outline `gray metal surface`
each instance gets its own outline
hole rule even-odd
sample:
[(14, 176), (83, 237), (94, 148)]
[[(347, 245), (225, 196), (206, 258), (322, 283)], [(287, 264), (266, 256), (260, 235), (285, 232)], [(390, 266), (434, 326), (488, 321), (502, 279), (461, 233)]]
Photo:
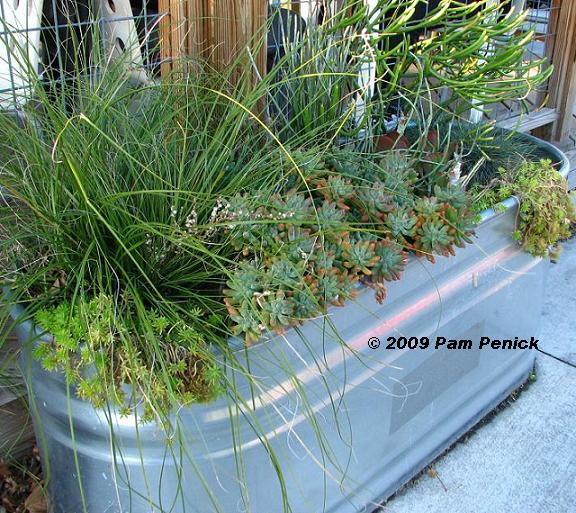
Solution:
[[(181, 409), (173, 419), (181, 428), (170, 438), (156, 424), (140, 425), (131, 417), (119, 418), (114, 411), (100, 412), (68, 393), (60, 375), (44, 372), (37, 363), (24, 357), (37, 433), (49, 464), (49, 485), (53, 513), (77, 513), (86, 509), (89, 513), (150, 512), (225, 512), (278, 513), (283, 511), (282, 489), (284, 485), (293, 513), (350, 513), (371, 510), (497, 404), (526, 377), (534, 362), (534, 351), (477, 349), (480, 336), (502, 339), (538, 337), (547, 264), (524, 253), (509, 236), (514, 228), (517, 206), (512, 198), (505, 213), (486, 212), (475, 242), (448, 259), (440, 258), (435, 265), (412, 258), (401, 281), (390, 284), (388, 298), (380, 307), (369, 290), (363, 290), (353, 304), (328, 312), (334, 330), (321, 320), (308, 322), (303, 328), (255, 345), (247, 350), (252, 374), (260, 377), (261, 389), (252, 391), (242, 374), (235, 377), (250, 414), (223, 398), (215, 403)], [(387, 336), (472, 339), (474, 349), (387, 350)], [(268, 453), (272, 452), (285, 478), (282, 487)], [(23, 342), (30, 338), (30, 325), (22, 324), (18, 331)], [(367, 342), (374, 336), (382, 341), (379, 349), (371, 349)], [(316, 423), (308, 419), (313, 411)]]
[[(538, 354), (536, 361), (537, 381), (524, 389), (511, 406), (502, 410), (475, 433), (434, 463), (434, 467), (440, 480), (425, 473), (385, 504), (379, 513), (574, 513), (576, 502), (576, 431), (573, 426), (576, 415), (576, 368), (543, 354)], [(576, 270), (576, 237), (566, 243), (557, 264), (549, 267), (539, 348), (576, 366), (576, 295), (574, 291), (574, 274)]]

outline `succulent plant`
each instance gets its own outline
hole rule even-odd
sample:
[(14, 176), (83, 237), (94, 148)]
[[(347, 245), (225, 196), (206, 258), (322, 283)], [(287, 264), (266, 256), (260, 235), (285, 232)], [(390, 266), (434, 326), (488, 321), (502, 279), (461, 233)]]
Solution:
[(335, 265), (336, 258), (334, 252), (326, 248), (320, 248), (315, 254), (313, 262), (314, 266), (315, 272), (319, 277), (325, 274), (330, 272)]
[(395, 191), (408, 191), (413, 188), (418, 179), (418, 174), (415, 169), (412, 162), (404, 152), (389, 152), (382, 157), (379, 162), (379, 167), (384, 170), (384, 174), (379, 176), (386, 186)]
[(301, 284), (303, 277), (303, 266), (301, 262), (295, 263), (287, 259), (277, 258), (270, 266), (269, 271), (270, 281), (287, 290), (294, 290)]
[(235, 220), (244, 221), (253, 219), (256, 206), (253, 198), (251, 198), (244, 194), (238, 194), (229, 199), (228, 204), (228, 216), (230, 220)]
[(449, 184), (445, 187), (441, 187), (437, 185), (434, 188), (434, 194), (439, 202), (446, 203), (458, 210), (467, 205), (467, 199), (465, 191), (460, 185), (453, 184)]
[(438, 213), (441, 206), (438, 201), (436, 197), (423, 197), (417, 199), (414, 208), (416, 212), (420, 215), (424, 217), (429, 217), (433, 216)]
[(372, 274), (371, 268), (378, 262), (379, 258), (374, 252), (376, 243), (365, 240), (361, 240), (345, 244), (344, 249), (345, 260), (344, 260), (343, 265), (352, 272), (367, 275)]
[(339, 208), (336, 204), (332, 203), (324, 202), (321, 207), (317, 209), (317, 215), (318, 221), (322, 230), (333, 231), (337, 230), (342, 231), (344, 226), (343, 224), (346, 214), (345, 210)]
[(304, 174), (306, 176), (314, 175), (319, 171), (324, 170), (326, 165), (324, 161), (321, 157), (314, 153), (297, 150), (292, 150), (292, 158), (297, 162), (300, 169)]
[(452, 239), (448, 231), (449, 227), (439, 221), (432, 221), (425, 222), (418, 231), (419, 239), (419, 243), (417, 246), (418, 251), (425, 254), (430, 261), (434, 263), (434, 253), (445, 255), (452, 253), (451, 246)]
[[(215, 399), (222, 391), (222, 370), (209, 350), (209, 345), (195, 323), (202, 313), (193, 311), (184, 318), (172, 315), (169, 319), (153, 309), (146, 310), (146, 331), (155, 337), (165, 356), (166, 369), (170, 374), (169, 381), (151, 372), (146, 354), (128, 354), (125, 343), (125, 337), (138, 337), (133, 323), (129, 330), (117, 321), (118, 309), (126, 307), (131, 319), (137, 319), (131, 304), (103, 294), (88, 300), (79, 297), (76, 303), (64, 302), (55, 307), (39, 310), (35, 317), (36, 322), (53, 335), (52, 342), (38, 345), (33, 354), (46, 369), (62, 371), (75, 387), (76, 393), (81, 399), (89, 401), (96, 407), (104, 407), (112, 402), (123, 412), (130, 414), (136, 406), (127, 400), (120, 385), (129, 385), (141, 391), (143, 375), (151, 379), (145, 382), (155, 394), (159, 404), (167, 407), (174, 393), (182, 394), (183, 399), (204, 402)], [(150, 405), (144, 402), (141, 418), (144, 422), (155, 418)], [(119, 387), (111, 394), (105, 379), (100, 379), (104, 375), (112, 377)]]
[(225, 298), (229, 299), (230, 303), (234, 305), (242, 304), (246, 301), (251, 301), (256, 293), (262, 292), (263, 286), (263, 280), (264, 272), (257, 266), (253, 263), (242, 262), (239, 268), (227, 282), (228, 288), (223, 290)]
[(375, 248), (375, 254), (379, 259), (372, 269), (372, 281), (377, 282), (398, 280), (407, 263), (408, 259), (407, 254), (398, 243), (390, 240), (380, 240)]
[(349, 177), (358, 176), (360, 167), (362, 167), (362, 162), (355, 153), (335, 150), (332, 155), (327, 155), (325, 158), (325, 164), (328, 169), (342, 176)]
[(474, 233), (475, 225), (476, 225), (474, 216), (470, 211), (466, 210), (462, 212), (449, 205), (446, 205), (443, 216), (449, 226), (448, 232), (452, 237), (454, 245), (459, 247), (463, 247), (465, 242), (470, 244), (471, 240), (470, 236)]
[(572, 233), (572, 227), (576, 220), (576, 211), (568, 189), (566, 179), (559, 174), (549, 160), (542, 160), (538, 162), (526, 161), (513, 172), (499, 169), (500, 178), (492, 190), (482, 191), (475, 199), (475, 207), (477, 211), (494, 205), (512, 194), (519, 196), (520, 200), (518, 230), (512, 235), (521, 242), (522, 246), (526, 251), (535, 256), (543, 257), (549, 254), (550, 248), (556, 245), (559, 241), (570, 237)]
[(302, 322), (315, 316), (320, 310), (320, 306), (318, 301), (312, 292), (308, 287), (304, 286), (303, 287), (295, 291), (292, 300), (294, 310), (293, 313), (295, 320)]
[(288, 258), (294, 262), (298, 260), (308, 260), (313, 253), (315, 245), (315, 237), (312, 236), (310, 230), (301, 228), (296, 226), (289, 226), (285, 231), (282, 239), (283, 245), (282, 243), (283, 252), (286, 256)]
[(238, 308), (234, 307), (227, 303), (230, 319), (234, 322), (233, 333), (237, 335), (243, 335), (245, 340), (248, 345), (257, 341), (261, 338), (263, 325), (256, 306), (253, 301), (244, 301)]
[(386, 295), (385, 281), (398, 280), (407, 263), (407, 249), (434, 260), (433, 253), (445, 255), (453, 254), (454, 248), (468, 242), (474, 226), (472, 215), (467, 208), (466, 196), (461, 187), (436, 178), (431, 182), (436, 196), (420, 196), (418, 192), (430, 186), (420, 187), (415, 167), (404, 154), (397, 152), (381, 155), (378, 161), (339, 149), (323, 160), (315, 160), (308, 169), (308, 185), (290, 189), (284, 196), (276, 195), (271, 198), (267, 208), (254, 208), (251, 215), (247, 210), (249, 205), (243, 196), (230, 202), (230, 211), (234, 220), (244, 216), (247, 222), (230, 235), (236, 237), (244, 259), (260, 258), (261, 265), (250, 262), (240, 265), (224, 291), (225, 301), (237, 334), (243, 332), (248, 342), (256, 340), (265, 329), (281, 332), (288, 327), (320, 314), (329, 304), (340, 306), (356, 294), (359, 281), (373, 288), (377, 301), (382, 302)]
[(411, 237), (414, 235), (417, 218), (411, 213), (402, 208), (389, 213), (385, 220), (385, 224), (394, 238), (401, 240), (407, 237)]
[(271, 198), (271, 209), (274, 214), (273, 217), (276, 217), (276, 214), (280, 214), (279, 219), (305, 220), (310, 218), (309, 214), (311, 210), (312, 201), (308, 194), (297, 192), (292, 190), (282, 197), (276, 195)]
[(314, 182), (318, 192), (321, 194), (326, 202), (334, 202), (339, 209), (348, 210), (351, 208), (345, 202), (354, 196), (355, 191), (351, 181), (337, 175), (331, 175), (319, 179)]
[(256, 221), (263, 216), (263, 212), (261, 208), (257, 208), (254, 201), (249, 199), (242, 195), (237, 195), (230, 199), (228, 206), (228, 212), (224, 221), (228, 221), (227, 230), (230, 242), (235, 249), (241, 251), (246, 257), (254, 253), (254, 248), (258, 248), (265, 244), (263, 237), (263, 225), (258, 222), (250, 222)]
[(325, 274), (318, 278), (317, 283), (318, 295), (324, 305), (331, 304), (338, 306), (342, 306), (345, 298), (341, 296), (341, 279), (336, 273), (332, 272), (332, 273)]
[(372, 184), (366, 184), (358, 188), (357, 197), (362, 215), (362, 219), (366, 221), (377, 219), (382, 219), (386, 213), (392, 212), (397, 206), (394, 195), (390, 191), (382, 182), (377, 181)]
[(294, 314), (294, 309), (292, 301), (288, 298), (286, 296), (283, 290), (279, 290), (274, 294), (266, 297), (263, 303), (262, 318), (266, 325), (279, 333), (283, 333), (284, 329), (289, 326), (294, 324), (293, 318)]
[(339, 294), (338, 301), (334, 303), (337, 306), (344, 306), (346, 300), (352, 299), (358, 295), (357, 285), (359, 281), (359, 277), (357, 274), (346, 272), (340, 274)]
[(379, 166), (386, 170), (387, 174), (392, 177), (396, 176), (400, 177), (400, 182), (405, 182), (407, 177), (408, 172), (412, 172), (410, 162), (405, 152), (395, 151), (390, 151), (384, 153), (378, 162)]

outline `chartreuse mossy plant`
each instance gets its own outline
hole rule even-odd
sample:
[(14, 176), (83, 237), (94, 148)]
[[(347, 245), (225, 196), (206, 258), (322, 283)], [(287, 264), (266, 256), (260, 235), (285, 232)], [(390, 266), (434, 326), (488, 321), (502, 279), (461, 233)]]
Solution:
[(487, 208), (496, 207), (503, 200), (515, 194), (520, 201), (517, 229), (514, 233), (514, 237), (519, 240), (523, 248), (534, 256), (546, 256), (552, 246), (571, 235), (571, 225), (576, 219), (576, 213), (568, 189), (566, 180), (558, 173), (549, 160), (542, 160), (538, 162), (526, 161), (516, 169), (508, 170), (501, 168), (498, 176), (491, 188), (482, 189), (477, 186), (469, 190), (475, 198), (473, 205), (474, 210), (479, 212)]
[[(128, 414), (131, 408), (122, 385), (132, 386), (132, 391), (143, 397), (153, 394), (157, 407), (170, 407), (170, 394), (179, 396), (183, 404), (212, 401), (223, 392), (223, 377), (222, 370), (204, 337), (198, 328), (201, 311), (191, 309), (187, 322), (169, 319), (152, 309), (146, 311), (147, 326), (130, 330), (121, 320), (122, 316), (135, 314), (129, 311), (120, 312), (122, 305), (116, 304), (111, 297), (102, 294), (90, 300), (81, 300), (73, 304), (69, 301), (63, 302), (54, 307), (44, 308), (36, 312), (35, 319), (49, 337), (49, 341), (40, 340), (32, 352), (46, 370), (63, 372), (69, 384), (75, 386), (79, 397), (91, 402), (97, 407), (103, 407), (111, 402)], [(154, 362), (150, 361), (145, 352), (135, 352), (134, 347), (137, 343), (135, 339), (141, 331), (147, 331), (161, 346), (170, 380), (164, 383), (161, 373), (154, 373)], [(152, 401), (145, 401), (142, 420), (151, 420), (155, 418)], [(106, 383), (106, 376), (112, 377), (113, 383)]]

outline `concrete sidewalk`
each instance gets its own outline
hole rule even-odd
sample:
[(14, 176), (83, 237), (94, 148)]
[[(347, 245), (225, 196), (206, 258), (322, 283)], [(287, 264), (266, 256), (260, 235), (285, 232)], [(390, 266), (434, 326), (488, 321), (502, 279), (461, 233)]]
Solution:
[[(576, 513), (576, 368), (539, 353), (537, 357), (537, 381), (525, 390), (511, 406), (505, 409), (433, 464), (439, 478), (425, 474), (407, 486), (379, 510), (383, 513)], [(557, 264), (550, 267), (543, 322), (539, 348), (576, 365), (576, 239), (564, 244), (564, 250)]]

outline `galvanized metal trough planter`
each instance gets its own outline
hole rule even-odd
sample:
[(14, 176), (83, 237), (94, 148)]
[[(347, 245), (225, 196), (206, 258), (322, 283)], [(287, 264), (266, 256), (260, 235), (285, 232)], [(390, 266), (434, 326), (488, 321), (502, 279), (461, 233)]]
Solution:
[[(547, 262), (524, 253), (512, 238), (518, 202), (514, 198), (504, 201), (505, 212), (484, 211), (475, 242), (448, 259), (439, 258), (435, 265), (412, 258), (402, 280), (389, 286), (389, 294), (383, 305), (376, 304), (371, 290), (362, 290), (357, 300), (342, 308), (331, 310), (329, 316), (341, 339), (321, 320), (309, 322), (301, 328), (238, 351), (249, 359), (251, 374), (261, 377), (262, 389), (251, 391), (247, 380), (237, 374), (239, 392), (248, 401), (242, 407), (225, 397), (212, 404), (184, 408), (173, 416), (180, 429), (170, 438), (155, 424), (138, 424), (133, 417), (121, 418), (113, 411), (97, 411), (68, 391), (61, 374), (45, 372), (30, 356), (31, 324), (20, 324), (19, 335), (25, 347), (22, 361), (28, 384), (37, 438), (43, 451), (52, 513), (242, 512), (281, 513), (287, 496), (292, 513), (341, 513), (370, 512), (497, 405), (526, 378), (534, 364), (533, 349), (495, 349), (489, 345), (479, 348), (482, 338), (514, 341), (538, 336), (547, 267)], [(542, 142), (552, 158), (562, 164), (561, 173), (568, 174), (568, 162), (560, 151)], [(457, 340), (458, 349), (449, 349), (450, 339)], [(283, 483), (277, 478), (276, 466), (282, 469)], [(397, 339), (389, 350), (389, 337)]]

